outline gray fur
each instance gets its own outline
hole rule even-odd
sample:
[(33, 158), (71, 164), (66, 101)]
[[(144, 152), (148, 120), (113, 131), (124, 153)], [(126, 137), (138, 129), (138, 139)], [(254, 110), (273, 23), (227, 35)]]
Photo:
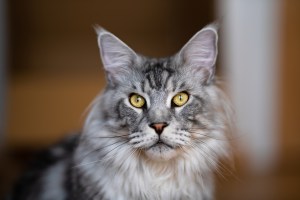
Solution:
[[(229, 144), (226, 138), (227, 126), (230, 120), (230, 111), (222, 90), (218, 87), (214, 78), (215, 64), (217, 53), (217, 32), (215, 26), (209, 26), (198, 32), (176, 55), (168, 58), (156, 59), (147, 58), (136, 53), (120, 40), (110, 33), (102, 29), (97, 29), (100, 52), (108, 82), (104, 92), (97, 97), (92, 106), (75, 152), (71, 158), (72, 162), (66, 162), (66, 169), (69, 169), (71, 189), (61, 196), (67, 195), (71, 199), (77, 200), (88, 199), (110, 199), (117, 200), (134, 199), (138, 200), (149, 199), (153, 200), (212, 199), (214, 187), (212, 173), (218, 166), (219, 158), (229, 156)], [(190, 95), (187, 103), (181, 107), (177, 107), (172, 104), (172, 98), (179, 92), (185, 91)], [(145, 97), (146, 103), (143, 108), (134, 108), (129, 101), (129, 97), (133, 92)], [(159, 136), (149, 124), (163, 122), (168, 124)], [(61, 166), (52, 169), (63, 170)]]

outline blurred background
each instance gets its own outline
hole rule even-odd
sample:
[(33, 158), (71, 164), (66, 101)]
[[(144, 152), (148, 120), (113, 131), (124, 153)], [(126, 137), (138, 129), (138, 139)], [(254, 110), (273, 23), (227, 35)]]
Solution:
[[(300, 199), (300, 86), (300, 69), (298, 60), (300, 53), (300, 1), (296, 0), (279, 1), (261, 0), (240, 0), (216, 1), (192, 0), (188, 2), (174, 0), (130, 1), (90, 1), (52, 0), (38, 1), (0, 0), (0, 154), (0, 197), (7, 192), (33, 154), (37, 151), (54, 143), (67, 134), (79, 131), (84, 121), (84, 111), (93, 99), (105, 85), (105, 80), (100, 59), (93, 25), (98, 24), (116, 35), (136, 51), (148, 56), (163, 57), (176, 53), (190, 37), (204, 26), (218, 18), (224, 26), (221, 31), (220, 59), (217, 68), (217, 73), (229, 81), (229, 92), (237, 105), (237, 114), (240, 119), (242, 131), (251, 136), (245, 148), (238, 148), (236, 166), (233, 172), (234, 176), (219, 179), (217, 187), (217, 199)], [(245, 105), (237, 93), (242, 94), (251, 102), (253, 96), (257, 95), (256, 104)], [(249, 77), (245, 82), (254, 84), (238, 84), (244, 81), (238, 79), (240, 73)], [(261, 70), (253, 67), (253, 73), (249, 76), (249, 63), (263, 68)], [(254, 46), (251, 52), (244, 51), (250, 43)], [(245, 139), (238, 139), (236, 143), (245, 144)], [(239, 52), (251, 56), (245, 57), (238, 56)], [(254, 110), (252, 115), (247, 117), (248, 110)], [(253, 95), (248, 98), (247, 93)]]

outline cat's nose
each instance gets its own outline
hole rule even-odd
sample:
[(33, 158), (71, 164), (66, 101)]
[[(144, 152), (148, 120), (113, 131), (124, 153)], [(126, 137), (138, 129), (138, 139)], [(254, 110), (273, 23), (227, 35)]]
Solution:
[(151, 123), (149, 126), (154, 129), (157, 134), (159, 135), (163, 132), (164, 128), (168, 126), (169, 124), (165, 122), (159, 122), (157, 123)]

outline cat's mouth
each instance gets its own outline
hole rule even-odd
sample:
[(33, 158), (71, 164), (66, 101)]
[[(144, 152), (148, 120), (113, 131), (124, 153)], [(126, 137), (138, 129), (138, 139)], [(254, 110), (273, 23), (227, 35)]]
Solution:
[(149, 148), (158, 147), (168, 147), (172, 149), (174, 148), (174, 147), (166, 143), (160, 139), (156, 142), (156, 143), (149, 147)]
[(175, 157), (176, 157), (177, 153), (176, 149), (172, 145), (168, 144), (165, 142), (159, 139), (159, 140), (148, 148), (145, 152), (148, 157), (154, 160), (161, 161), (166, 161), (171, 159)]

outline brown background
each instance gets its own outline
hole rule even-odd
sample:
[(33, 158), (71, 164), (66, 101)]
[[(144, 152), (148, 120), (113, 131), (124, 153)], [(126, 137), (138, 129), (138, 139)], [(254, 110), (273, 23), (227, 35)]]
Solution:
[[(103, 87), (105, 82), (98, 51), (95, 34), (92, 25), (99, 24), (115, 34), (137, 51), (145, 55), (162, 57), (175, 53), (197, 30), (214, 20), (214, 1), (206, 1), (194, 0), (189, 2), (168, 0), (138, 1), (85, 1), (63, 0), (29, 1), (13, 0), (9, 2), (10, 59), (7, 101), (7, 132), (5, 140), (6, 148), (0, 170), (0, 193), (7, 190), (32, 152), (53, 143), (67, 133), (79, 130), (84, 120), (83, 114), (85, 109), (91, 101)], [(283, 16), (282, 26), (280, 90), (280, 144), (278, 163), (274, 171), (258, 176), (247, 173), (242, 161), (238, 162), (238, 168), (234, 173), (243, 181), (238, 181), (233, 176), (227, 180), (221, 179), (217, 188), (217, 199), (300, 199), (300, 69), (299, 63), (300, 47), (300, 1), (290, 0), (283, 2), (282, 12)]]

